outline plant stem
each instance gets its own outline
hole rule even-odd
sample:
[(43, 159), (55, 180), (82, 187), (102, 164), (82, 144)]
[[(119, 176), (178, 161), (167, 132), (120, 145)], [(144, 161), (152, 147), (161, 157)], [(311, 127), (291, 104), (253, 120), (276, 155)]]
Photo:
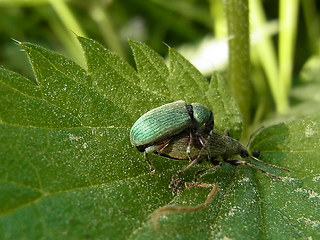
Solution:
[(90, 15), (94, 21), (95, 21), (98, 26), (105, 41), (109, 49), (115, 52), (124, 59), (126, 59), (126, 55), (124, 50), (121, 44), (121, 41), (118, 36), (112, 24), (112, 21), (108, 13), (108, 9), (104, 7), (102, 3), (99, 1), (95, 1), (92, 5), (90, 9)]
[[(68, 6), (64, 0), (50, 0), (47, 2), (49, 2), (51, 6), (59, 17), (61, 21), (67, 30), (69, 34), (69, 42), (72, 41), (74, 45), (73, 51), (71, 52), (75, 53), (74, 56), (78, 61), (77, 61), (82, 67), (86, 66), (86, 62), (82, 53), (82, 49), (76, 37), (76, 35), (81, 36), (86, 36), (85, 32), (84, 32), (74, 16), (70, 10)], [(54, 24), (57, 26), (55, 23), (51, 23)]]
[(319, 54), (319, 41), (318, 41), (320, 34), (320, 18), (318, 14), (317, 15), (317, 10), (316, 1), (312, 0), (308, 0), (310, 1), (301, 1), (303, 13), (303, 16), (306, 22), (304, 26), (306, 27), (306, 31), (308, 35), (307, 39), (309, 44), (309, 48), (311, 49), (313, 55), (314, 54)]
[(242, 138), (246, 138), (248, 133), (248, 128), (250, 120), (250, 105), (251, 95), (250, 72), (250, 64), (249, 41), (249, 25), (248, 16), (249, 12), (248, 5), (248, 0), (225, 0), (227, 19), (229, 39), (229, 83), (232, 95), (236, 98), (241, 112), (243, 116), (243, 129)]
[(219, 0), (211, 0), (209, 1), (210, 5), (210, 13), (213, 20), (214, 20), (213, 23), (214, 29), (213, 27), (214, 32), (214, 36), (219, 39), (226, 38), (227, 34), (227, 24), (226, 15), (224, 9), (223, 2)]
[(280, 10), (279, 17), (280, 21), (279, 42), (279, 86), (280, 102), (276, 105), (278, 113), (283, 113), (287, 112), (289, 105), (288, 99), (290, 91), (291, 86), (293, 58), (294, 50), (295, 39), (297, 24), (298, 10), (299, 0), (280, 0)]
[[(280, 100), (279, 87), (279, 81), (278, 79), (279, 75), (277, 57), (276, 51), (273, 44), (272, 39), (272, 33), (278, 33), (278, 25), (272, 24), (271, 27), (271, 22), (267, 22), (265, 14), (263, 8), (261, 0), (250, 0), (250, 19), (251, 29), (254, 34), (253, 42), (251, 55), (253, 64), (255, 61), (258, 66), (260, 63), (265, 73), (265, 76), (269, 85), (270, 89), (275, 105), (279, 105)], [(253, 78), (253, 82), (256, 86), (255, 90), (260, 99), (264, 99), (265, 100), (260, 102), (261, 108), (265, 108), (269, 101), (266, 97), (267, 86), (263, 82), (262, 77), (261, 79)], [(261, 86), (258, 88), (256, 87)]]

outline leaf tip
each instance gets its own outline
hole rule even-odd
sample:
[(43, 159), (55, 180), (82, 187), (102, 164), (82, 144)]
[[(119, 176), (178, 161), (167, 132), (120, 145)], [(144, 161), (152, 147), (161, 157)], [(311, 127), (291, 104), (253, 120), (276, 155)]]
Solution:
[(16, 39), (12, 38), (10, 39), (13, 40), (17, 45), (21, 45), (22, 43), (22, 42)]

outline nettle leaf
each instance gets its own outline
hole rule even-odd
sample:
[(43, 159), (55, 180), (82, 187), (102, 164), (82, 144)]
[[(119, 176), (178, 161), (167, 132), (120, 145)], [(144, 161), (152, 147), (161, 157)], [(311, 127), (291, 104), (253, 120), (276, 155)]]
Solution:
[(166, 84), (167, 79), (169, 75), (169, 70), (162, 57), (146, 45), (142, 43), (133, 41), (129, 41), (135, 60), (137, 71), (139, 75), (140, 79), (140, 86), (147, 91), (155, 93), (160, 95), (164, 95), (172, 99), (169, 89)]
[[(134, 53), (137, 71), (93, 40), (79, 38), (87, 60), (88, 69), (84, 70), (73, 62), (60, 55), (38, 46), (28, 43), (20, 44), (27, 54), (34, 70), (36, 83), (17, 74), (0, 68), (0, 155), (0, 239), (196, 239), (289, 239), (314, 237), (319, 235), (319, 160), (319, 115), (304, 119), (265, 128), (253, 139), (250, 149), (261, 149), (263, 160), (289, 168), (293, 171), (287, 174), (273, 169), (267, 169), (285, 177), (283, 181), (275, 181), (256, 171), (244, 166), (236, 167), (226, 164), (203, 176), (200, 181), (217, 184), (220, 190), (211, 204), (201, 211), (185, 214), (169, 214), (159, 219), (159, 229), (154, 229), (149, 218), (151, 213), (159, 207), (172, 204), (193, 206), (204, 201), (210, 189), (190, 188), (173, 197), (168, 186), (173, 174), (188, 163), (157, 156), (149, 156), (156, 169), (156, 174), (150, 174), (141, 154), (129, 142), (129, 130), (138, 117), (150, 109), (179, 99), (205, 104), (214, 110), (216, 124), (222, 129), (224, 124), (238, 135), (241, 124), (239, 111), (224, 86), (223, 78), (214, 77), (210, 83), (189, 63), (178, 53), (171, 49), (169, 68), (159, 55), (144, 44), (131, 41), (130, 45)], [(194, 171), (208, 167), (209, 163), (204, 163), (189, 170), (183, 175), (187, 181), (192, 181)]]
[(319, 89), (320, 87), (320, 81), (319, 77), (320, 71), (320, 58), (318, 55), (310, 58), (303, 67), (300, 73), (300, 83), (292, 89), (291, 96), (296, 103), (294, 107), (291, 110), (289, 114), (297, 116), (297, 115), (301, 116), (304, 115), (304, 116), (316, 113), (318, 113), (320, 109), (319, 107), (320, 97)]
[(215, 73), (212, 77), (210, 83), (209, 88), (207, 92), (207, 96), (211, 104), (215, 106), (213, 110), (215, 121), (215, 128), (222, 131), (226, 129), (230, 131), (231, 136), (236, 139), (240, 139), (241, 134), (242, 130), (242, 120), (240, 111), (236, 103), (234, 98), (231, 96), (228, 88), (227, 83), (223, 77), (219, 73)]
[[(210, 205), (204, 210), (197, 212), (177, 215), (173, 214), (160, 218), (160, 227), (156, 232), (148, 222), (139, 228), (130, 239), (144, 239), (153, 235), (155, 239), (273, 239), (309, 239), (318, 238), (320, 231), (320, 184), (320, 162), (319, 145), (320, 129), (319, 124), (320, 114), (303, 120), (298, 120), (273, 126), (266, 128), (259, 133), (252, 143), (251, 149), (260, 149), (262, 159), (269, 163), (286, 167), (292, 171), (287, 174), (259, 164), (263, 168), (283, 177), (282, 181), (270, 179), (261, 173), (246, 167), (234, 167), (225, 165), (218, 169), (214, 173), (208, 174), (201, 180), (205, 182), (216, 183), (220, 188), (218, 194)], [(179, 196), (173, 199), (169, 204), (186, 205), (192, 205), (203, 202), (206, 196), (201, 189), (188, 189)]]

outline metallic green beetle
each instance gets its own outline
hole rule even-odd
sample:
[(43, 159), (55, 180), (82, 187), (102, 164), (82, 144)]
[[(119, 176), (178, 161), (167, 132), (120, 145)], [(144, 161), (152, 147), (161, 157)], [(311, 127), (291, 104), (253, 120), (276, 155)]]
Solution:
[(166, 146), (170, 145), (170, 141), (172, 137), (184, 132), (188, 137), (187, 143), (184, 147), (186, 155), (192, 160), (190, 157), (193, 143), (193, 141), (196, 141), (203, 145), (206, 137), (207, 137), (214, 126), (214, 121), (212, 111), (206, 107), (198, 103), (192, 103), (191, 105), (187, 105), (184, 101), (180, 100), (175, 102), (163, 105), (148, 112), (141, 116), (134, 124), (130, 132), (130, 140), (132, 145), (136, 146), (138, 150), (145, 153), (145, 158), (149, 165), (151, 171), (155, 171), (146, 154), (153, 152), (156, 153)]
[(180, 187), (183, 180), (179, 178), (180, 175), (194, 165), (206, 160), (212, 163), (213, 167), (204, 170), (199, 172), (204, 172), (222, 164), (223, 161), (233, 165), (246, 165), (252, 168), (258, 169), (268, 176), (274, 178), (279, 179), (279, 177), (262, 169), (262, 168), (246, 161), (240, 160), (233, 160), (229, 158), (238, 154), (242, 158), (247, 158), (249, 157), (266, 165), (287, 171), (288, 169), (270, 164), (262, 161), (258, 159), (259, 152), (257, 151), (250, 155), (246, 147), (236, 140), (230, 137), (228, 131), (221, 132), (217, 130), (213, 129), (214, 123), (212, 112), (206, 107), (200, 104), (196, 103), (188, 105), (182, 100), (176, 102), (170, 103), (154, 109), (141, 116), (136, 122), (131, 129), (130, 136), (131, 143), (137, 147), (139, 151), (144, 152), (145, 158), (149, 165), (151, 171), (155, 171), (147, 156), (148, 153), (153, 153), (170, 158), (180, 160), (189, 160), (189, 164), (177, 172), (173, 177), (170, 186), (173, 192), (177, 192)]

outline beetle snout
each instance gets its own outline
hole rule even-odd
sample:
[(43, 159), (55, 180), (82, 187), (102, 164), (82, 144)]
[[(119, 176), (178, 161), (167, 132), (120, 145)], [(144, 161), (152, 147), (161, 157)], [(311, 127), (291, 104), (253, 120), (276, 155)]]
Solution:
[(249, 157), (249, 154), (247, 150), (243, 149), (240, 151), (240, 155), (242, 158), (246, 158)]

